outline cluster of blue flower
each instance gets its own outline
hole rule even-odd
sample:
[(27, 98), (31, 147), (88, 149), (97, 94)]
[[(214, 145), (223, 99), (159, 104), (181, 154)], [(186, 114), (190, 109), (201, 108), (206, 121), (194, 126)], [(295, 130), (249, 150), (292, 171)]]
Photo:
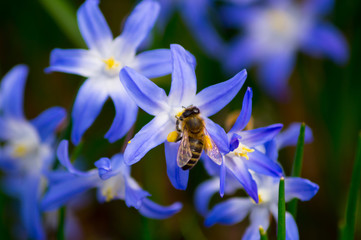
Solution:
[[(183, 167), (190, 161), (197, 162), (203, 149), (202, 162), (212, 179), (200, 185), (195, 193), (195, 209), (205, 217), (205, 225), (210, 226), (217, 223), (233, 224), (243, 220), (249, 214), (251, 222), (242, 239), (259, 239), (259, 226), (268, 229), (271, 213), (277, 220), (278, 185), (281, 177), (285, 177), (285, 201), (297, 198), (303, 201), (311, 199), (318, 192), (318, 185), (306, 179), (286, 176), (278, 161), (278, 151), (282, 148), (296, 144), (299, 133), (300, 123), (295, 123), (281, 133), (282, 123), (255, 129), (247, 128), (252, 112), (252, 89), (248, 87), (244, 97), (240, 114), (228, 133), (209, 118), (227, 105), (237, 94), (245, 83), (247, 73), (244, 69), (230, 79), (207, 88), (197, 93), (196, 58), (178, 44), (171, 45), (169, 49), (157, 49), (138, 53), (137, 49), (149, 34), (160, 12), (160, 3), (164, 4), (166, 9), (161, 16), (164, 25), (171, 8), (170, 2), (143, 0), (135, 8), (125, 22), (122, 34), (114, 39), (96, 0), (88, 0), (78, 9), (78, 23), (80, 31), (89, 49), (52, 50), (48, 72), (56, 71), (80, 75), (87, 78), (78, 93), (72, 111), (71, 141), (75, 146), (79, 144), (85, 131), (93, 124), (109, 96), (113, 102), (116, 112), (112, 125), (105, 136), (111, 143), (123, 138), (135, 123), (139, 107), (155, 117), (129, 141), (124, 153), (115, 154), (112, 158), (101, 158), (94, 163), (96, 168), (85, 172), (77, 169), (73, 166), (68, 153), (68, 140), (57, 141), (56, 132), (66, 120), (66, 110), (60, 107), (50, 108), (31, 121), (26, 120), (23, 111), (23, 92), (28, 70), (23, 64), (15, 67), (1, 80), (0, 101), (0, 166), (4, 171), (3, 187), (6, 192), (20, 199), (23, 224), (30, 238), (45, 239), (45, 233), (42, 225), (41, 212), (59, 208), (80, 194), (92, 188), (97, 188), (99, 202), (122, 199), (128, 207), (134, 207), (144, 216), (157, 219), (168, 218), (181, 210), (182, 204), (177, 202), (169, 206), (161, 206), (149, 199), (150, 194), (141, 188), (131, 176), (130, 166), (141, 160), (148, 151), (164, 143), (168, 177), (174, 188), (186, 190), (190, 172)], [(325, 55), (340, 63), (347, 61), (347, 47), (342, 35), (331, 25), (320, 22), (316, 16), (327, 13), (331, 4), (326, 0), (306, 1), (301, 7), (290, 1), (273, 0), (264, 5), (239, 6), (243, 2), (234, 0), (233, 5), (222, 8), (228, 26), (243, 28), (243, 33), (227, 48), (207, 18), (207, 8), (214, 7), (207, 1), (191, 1), (177, 2), (195, 36), (212, 57), (224, 59), (224, 68), (231, 71), (257, 63), (262, 86), (266, 92), (277, 98), (284, 97), (288, 91), (286, 82), (293, 69), (296, 49), (318, 56)], [(242, 189), (250, 196), (231, 198), (209, 209), (211, 196), (219, 191), (220, 195), (234, 194), (237, 189)], [(171, 88), (168, 95), (149, 79), (163, 76), (172, 74)], [(298, 239), (298, 228), (291, 214), (286, 213), (286, 229), (287, 239)], [(192, 131), (190, 118), (200, 121), (199, 133)], [(311, 129), (306, 126), (305, 143), (313, 140)], [(55, 152), (62, 166), (54, 167)], [(195, 111), (185, 115), (190, 105)], [(199, 5), (196, 9), (191, 3)]]

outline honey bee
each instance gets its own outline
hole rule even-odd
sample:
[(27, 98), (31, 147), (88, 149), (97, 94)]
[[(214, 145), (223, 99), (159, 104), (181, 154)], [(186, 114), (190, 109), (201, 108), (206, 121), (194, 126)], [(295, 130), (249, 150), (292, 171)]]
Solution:
[(219, 165), (222, 163), (222, 157), (217, 147), (209, 135), (205, 127), (204, 121), (200, 115), (200, 110), (194, 106), (190, 106), (185, 108), (181, 115), (177, 118), (176, 124), (176, 128), (178, 135), (175, 141), (181, 141), (178, 151), (177, 156), (177, 162), (178, 166), (184, 170), (188, 170), (194, 167), (198, 161), (201, 155), (203, 150), (205, 150), (206, 154), (216, 163)]

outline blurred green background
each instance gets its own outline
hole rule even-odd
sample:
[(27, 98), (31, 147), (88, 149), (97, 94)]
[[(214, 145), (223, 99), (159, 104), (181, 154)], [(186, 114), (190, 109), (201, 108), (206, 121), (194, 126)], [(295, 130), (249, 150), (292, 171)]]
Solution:
[[(327, 18), (343, 32), (349, 44), (350, 58), (348, 63), (341, 67), (326, 59), (315, 59), (299, 53), (296, 67), (289, 82), (293, 91), (292, 99), (287, 103), (279, 103), (266, 96), (257, 85), (254, 69), (248, 69), (248, 78), (244, 86), (252, 86), (254, 92), (253, 113), (255, 128), (279, 122), (287, 126), (292, 122), (305, 122), (313, 129), (314, 143), (306, 145), (303, 165), (302, 176), (320, 185), (320, 191), (311, 201), (299, 204), (299, 208), (297, 221), (301, 239), (336, 239), (339, 225), (344, 216), (344, 212), (354, 159), (357, 137), (361, 127), (361, 29), (359, 25), (361, 17), (361, 1), (355, 0), (343, 1), (337, 0), (332, 14)], [(198, 164), (191, 172), (187, 191), (178, 191), (172, 187), (167, 177), (163, 145), (150, 151), (143, 160), (133, 166), (133, 176), (148, 191), (152, 194), (152, 199), (162, 204), (170, 204), (175, 201), (181, 201), (185, 206), (180, 213), (167, 220), (150, 220), (143, 217), (134, 209), (128, 209), (123, 201), (114, 201), (104, 204), (97, 204), (94, 192), (86, 195), (87, 201), (74, 211), (82, 230), (82, 238), (89, 239), (240, 239), (248, 221), (231, 226), (223, 226), (219, 225), (209, 228), (203, 226), (204, 219), (196, 213), (193, 204), (193, 194), (195, 189), (202, 181), (209, 179), (202, 165)], [(49, 53), (54, 48), (76, 48), (76, 43), (82, 44), (82, 39), (77, 39), (77, 24), (73, 22), (74, 35), (69, 38), (45, 6), (49, 0), (34, 0), (4, 1), (0, 1), (0, 77), (16, 64), (25, 63), (31, 68), (25, 92), (25, 112), (27, 117), (31, 119), (47, 108), (56, 105), (65, 107), (70, 115), (73, 101), (79, 88), (83, 81), (81, 77), (60, 73), (46, 74), (42, 71), (49, 65)], [(184, 24), (178, 13), (170, 19), (163, 36), (155, 33), (153, 48), (169, 48), (170, 43), (179, 43), (196, 56), (197, 64), (198, 90), (230, 78), (222, 72), (220, 64), (208, 58), (200, 49)], [(121, 149), (123, 140), (110, 144), (102, 138), (110, 125), (114, 116), (114, 107), (109, 100), (95, 123), (86, 133), (83, 140), (84, 146), (80, 154), (86, 162), (86, 167), (91, 168), (94, 162), (101, 157), (110, 157)], [(128, 0), (116, 1), (102, 0), (100, 6), (115, 36), (119, 34), (124, 19), (133, 9), (135, 2)], [(10, 227), (17, 223), (14, 211), (17, 205), (9, 198), (4, 196), (3, 200), (7, 206), (1, 224), (5, 224), (8, 237), (15, 230)], [(246, 87), (244, 87), (232, 103), (212, 118), (222, 125), (230, 113), (241, 108), (241, 103)], [(295, 148), (289, 148), (280, 152), (280, 160), (289, 175)], [(70, 8), (68, 21), (75, 21), (75, 11), (84, 1), (58, 0), (69, 4)], [(140, 110), (136, 126), (136, 132), (152, 118)], [(169, 90), (170, 76), (156, 80), (157, 85)], [(49, 227), (49, 238), (55, 238), (56, 229)], [(272, 222), (269, 235), (275, 235), (276, 223)], [(361, 225), (361, 212), (359, 208), (356, 225)], [(356, 228), (356, 238), (361, 240), (361, 228)], [(219, 196), (212, 198), (212, 204), (221, 200)]]

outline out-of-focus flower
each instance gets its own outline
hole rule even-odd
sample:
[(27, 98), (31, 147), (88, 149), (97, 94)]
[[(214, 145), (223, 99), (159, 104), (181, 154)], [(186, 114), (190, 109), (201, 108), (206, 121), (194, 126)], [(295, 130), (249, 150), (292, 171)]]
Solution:
[(159, 11), (159, 5), (156, 1), (145, 0), (138, 4), (126, 21), (121, 35), (114, 39), (104, 17), (98, 7), (99, 1), (95, 0), (88, 0), (78, 9), (78, 23), (80, 31), (90, 50), (78, 49), (66, 50), (58, 49), (53, 50), (51, 54), (50, 65), (46, 70), (48, 72), (56, 71), (77, 74), (88, 78), (81, 87), (75, 101), (72, 113), (73, 124), (72, 131), (72, 143), (78, 144), (83, 134), (92, 124), (100, 112), (105, 101), (110, 97), (115, 105), (116, 114), (112, 125), (105, 136), (110, 142), (114, 142), (124, 136), (135, 122), (138, 108), (128, 95), (119, 80), (119, 72), (125, 65), (135, 69), (149, 78), (159, 77), (171, 73), (171, 62), (169, 49), (160, 49), (148, 51), (136, 55), (137, 48), (148, 34), (155, 22)]
[(43, 173), (49, 168), (54, 156), (53, 146), (54, 134), (56, 129), (66, 116), (66, 112), (63, 108), (55, 107), (46, 110), (33, 120), (29, 121), (25, 118), (23, 110), (23, 104), (24, 88), (28, 71), (27, 65), (17, 65), (2, 79), (0, 91), (1, 98), (0, 113), (0, 140), (2, 143), (0, 151), (0, 166), (5, 173), (2, 186), (5, 192), (19, 199), (21, 204), (21, 217), (27, 233), (30, 238), (41, 239), (45, 238), (38, 206), (38, 202), (44, 187)]
[(161, 9), (158, 24), (162, 31), (163, 30), (174, 12), (178, 11), (189, 30), (200, 48), (209, 56), (216, 59), (225, 51), (225, 43), (221, 36), (220, 36), (211, 20), (212, 16), (217, 16), (216, 7), (213, 0), (196, 0), (198, 1), (190, 0), (158, 0), (161, 6)]
[(124, 200), (127, 206), (136, 208), (141, 214), (149, 218), (162, 219), (170, 217), (181, 210), (182, 205), (178, 202), (166, 207), (159, 205), (147, 198), (151, 195), (142, 189), (130, 175), (130, 167), (124, 164), (123, 155), (119, 154), (114, 155), (111, 159), (106, 158), (102, 158), (95, 162), (96, 169), (90, 170), (86, 172), (80, 171), (73, 167), (68, 156), (68, 140), (63, 140), (59, 145), (57, 153), (59, 159), (62, 165), (67, 168), (68, 172), (60, 171), (54, 172), (49, 174), (50, 186), (42, 201), (42, 210), (49, 210), (55, 209), (63, 205), (76, 196), (92, 188), (97, 188), (97, 196), (99, 202), (107, 202), (114, 199), (120, 199)]
[(295, 1), (282, 0), (270, 1), (264, 5), (245, 7), (237, 7), (233, 5), (223, 9), (223, 14), (225, 19), (226, 25), (242, 29), (242, 33), (233, 40), (227, 52), (227, 58), (221, 58), (225, 66), (228, 70), (233, 71), (254, 65), (258, 66), (259, 79), (261, 87), (270, 95), (277, 99), (282, 99), (286, 98), (289, 92), (287, 82), (294, 68), (296, 58), (296, 54), (299, 50), (315, 57), (328, 57), (338, 64), (342, 64), (346, 62), (348, 58), (348, 49), (346, 41), (341, 33), (332, 25), (326, 22), (321, 19), (332, 7), (333, 0), (307, 0), (302, 3), (295, 3)]
[[(229, 151), (223, 153), (224, 155), (224, 159), (227, 170), (239, 181), (245, 190), (255, 202), (258, 202), (257, 185), (249, 171), (250, 170), (258, 173), (276, 177), (282, 176), (282, 167), (273, 161), (266, 155), (258, 150), (256, 146), (262, 146), (267, 142), (273, 139), (279, 132), (283, 126), (282, 124), (276, 124), (266, 127), (243, 131), (251, 117), (252, 109), (252, 89), (248, 88), (244, 97), (241, 112), (234, 125), (228, 133), (228, 146)], [(220, 175), (220, 191), (221, 197), (224, 193), (225, 183), (225, 174)], [(205, 164), (210, 174), (215, 171), (211, 170), (216, 166), (206, 158)]]
[[(224, 224), (234, 224), (240, 222), (249, 214), (250, 221), (250, 225), (247, 229), (242, 239), (259, 239), (259, 227), (261, 226), (266, 230), (268, 229), (270, 221), (271, 213), (277, 222), (278, 210), (278, 200), (279, 178), (275, 178), (262, 175), (254, 175), (258, 188), (259, 201), (257, 205), (251, 198), (238, 197), (232, 198), (216, 205), (214, 207), (206, 216), (205, 225), (207, 226), (211, 226), (217, 223)], [(285, 177), (285, 197), (286, 203), (296, 197), (302, 201), (308, 201), (317, 193), (319, 188), (318, 185), (306, 179), (294, 177)], [(291, 240), (299, 239), (297, 224), (290, 213), (286, 212), (286, 239)], [(200, 189), (199, 191), (204, 191), (204, 189)], [(201, 197), (198, 193), (197, 197)]]
[(220, 110), (232, 100), (241, 88), (246, 78), (247, 74), (245, 70), (242, 71), (229, 80), (209, 87), (196, 94), (196, 88), (197, 82), (195, 74), (195, 59), (184, 48), (179, 45), (171, 45), (173, 65), (172, 80), (170, 92), (168, 97), (163, 89), (160, 88), (152, 82), (134, 70), (126, 67), (121, 72), (121, 81), (138, 106), (148, 113), (156, 117), (140, 130), (129, 143), (124, 154), (126, 164), (133, 164), (137, 162), (151, 149), (165, 142), (165, 148), (167, 167), (167, 173), (170, 180), (174, 187), (178, 189), (186, 189), (188, 180), (189, 171), (182, 170), (177, 164), (177, 153), (180, 143), (168, 142), (167, 139), (168, 134), (176, 130), (176, 117), (181, 115), (185, 107), (192, 105), (196, 107), (200, 110), (200, 115), (204, 120), (207, 131), (221, 152), (229, 152), (228, 140), (225, 131), (218, 125), (209, 119), (208, 117), (216, 113)]

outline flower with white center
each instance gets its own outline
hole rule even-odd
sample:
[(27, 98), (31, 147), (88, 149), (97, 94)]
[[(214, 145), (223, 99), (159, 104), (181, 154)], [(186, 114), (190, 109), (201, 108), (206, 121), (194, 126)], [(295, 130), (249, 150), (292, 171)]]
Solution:
[(36, 239), (44, 239), (45, 237), (43, 228), (41, 222), (41, 216), (38, 207), (38, 203), (41, 192), (44, 190), (43, 177), (44, 172), (49, 169), (54, 156), (53, 143), (56, 128), (62, 123), (66, 116), (66, 112), (63, 108), (57, 107), (50, 108), (31, 121), (26, 120), (23, 111), (23, 100), (25, 83), (28, 72), (28, 68), (24, 65), (16, 66), (2, 79), (0, 89), (1, 102), (0, 109), (0, 141), (2, 144), (0, 150), (0, 168), (4, 170), (5, 175), (3, 187), (5, 192), (14, 196), (20, 200), (23, 224), (29, 237)]
[(306, 0), (301, 4), (287, 0), (278, 0), (276, 1), (269, 1), (264, 5), (250, 6), (248, 7), (232, 5), (224, 8), (223, 12), (225, 23), (231, 27), (242, 28), (242, 35), (237, 36), (231, 43), (227, 52), (227, 58), (223, 61), (226, 69), (234, 72), (241, 68), (256, 65), (258, 66), (260, 84), (265, 91), (274, 98), (281, 99), (287, 98), (288, 90), (287, 82), (293, 70), (296, 59), (296, 53), (300, 50), (315, 57), (327, 57), (339, 64), (345, 63), (348, 58), (348, 49), (346, 41), (340, 32), (334, 26), (319, 19), (332, 8), (332, 1), (316, 0)]
[(75, 145), (79, 143), (83, 134), (92, 124), (100, 112), (106, 100), (110, 97), (114, 104), (116, 112), (112, 125), (105, 136), (110, 142), (114, 142), (124, 136), (135, 122), (138, 108), (127, 93), (119, 80), (119, 72), (125, 65), (135, 69), (145, 76), (152, 78), (166, 75), (171, 72), (171, 62), (169, 49), (161, 49), (146, 51), (136, 55), (136, 50), (148, 34), (153, 26), (159, 13), (159, 4), (151, 0), (145, 0), (138, 4), (127, 19), (124, 26), (122, 34), (114, 39), (110, 29), (98, 6), (99, 0), (88, 0), (78, 9), (78, 23), (80, 31), (89, 49), (90, 50), (80, 49), (56, 49), (51, 52), (50, 65), (46, 70), (48, 72), (56, 71), (70, 73), (80, 75), (87, 78), (79, 91), (75, 101), (72, 113), (73, 124), (72, 129), (72, 141)]
[[(251, 117), (252, 109), (252, 89), (248, 88), (245, 94), (243, 101), (241, 112), (232, 128), (227, 134), (228, 151), (222, 153), (224, 156), (224, 160), (227, 171), (222, 171), (220, 177), (220, 194), (223, 195), (225, 190), (226, 172), (228, 172), (235, 177), (254, 201), (258, 203), (257, 185), (249, 171), (250, 170), (258, 173), (276, 177), (282, 176), (282, 169), (280, 165), (272, 160), (264, 153), (258, 150), (258, 146), (262, 146), (267, 142), (271, 140), (279, 133), (283, 126), (282, 124), (275, 124), (265, 127), (249, 130), (244, 130)], [(218, 171), (218, 167), (206, 158), (205, 164), (206, 168), (211, 175), (217, 175)]]
[[(271, 214), (277, 222), (278, 210), (278, 200), (279, 178), (270, 177), (262, 175), (254, 175), (258, 188), (259, 202), (255, 203), (251, 198), (237, 197), (231, 198), (214, 206), (209, 212), (203, 212), (206, 218), (205, 225), (209, 227), (217, 223), (230, 225), (235, 224), (241, 221), (249, 214), (250, 221), (250, 225), (246, 230), (243, 236), (242, 240), (255, 240), (260, 238), (259, 233), (259, 227), (261, 226), (266, 230), (269, 228)], [(285, 177), (285, 197), (286, 203), (296, 197), (302, 201), (308, 201), (318, 192), (319, 186), (316, 184), (306, 179), (294, 177)], [(297, 225), (294, 219), (290, 213), (286, 212), (286, 240), (299, 240), (299, 235)], [(215, 184), (211, 181), (204, 183), (201, 189), (197, 189), (196, 198), (196, 202), (209, 204), (209, 200), (212, 195), (211, 191)], [(202, 199), (205, 195), (208, 199)]]
[(179, 142), (175, 143), (166, 141), (168, 134), (176, 130), (176, 116), (180, 114), (183, 110), (182, 106), (188, 106), (192, 105), (198, 108), (205, 123), (205, 127), (220, 151), (225, 152), (229, 151), (227, 143), (227, 136), (223, 129), (208, 118), (210, 116), (216, 113), (231, 101), (240, 90), (246, 78), (247, 74), (245, 70), (242, 71), (229, 80), (209, 87), (196, 94), (197, 81), (195, 74), (195, 58), (179, 45), (173, 44), (171, 47), (173, 70), (172, 71), (172, 81), (169, 96), (166, 95), (165, 91), (145, 77), (130, 68), (125, 67), (120, 74), (120, 78), (128, 93), (134, 100), (138, 106), (151, 115), (156, 117), (140, 130), (129, 143), (124, 153), (124, 156), (126, 164), (133, 164), (137, 162), (151, 149), (165, 142), (165, 150), (167, 165), (167, 173), (170, 180), (174, 187), (178, 189), (186, 189), (188, 180), (189, 171), (185, 171), (178, 167), (176, 158), (179, 146)]
[(130, 176), (130, 167), (125, 165), (122, 154), (116, 154), (110, 159), (106, 158), (102, 158), (95, 162), (96, 169), (90, 170), (86, 172), (80, 171), (74, 168), (70, 161), (68, 153), (68, 140), (63, 140), (59, 145), (57, 153), (61, 163), (70, 172), (55, 172), (49, 174), (50, 186), (42, 201), (42, 208), (46, 211), (56, 209), (60, 207), (78, 195), (92, 188), (97, 188), (98, 202), (106, 202), (118, 199), (124, 200), (127, 206), (136, 208), (141, 214), (147, 217), (157, 219), (162, 219), (167, 218), (175, 214), (181, 210), (182, 204), (177, 202), (169, 206), (162, 206), (155, 203), (147, 198), (151, 195), (142, 189), (134, 179)]

